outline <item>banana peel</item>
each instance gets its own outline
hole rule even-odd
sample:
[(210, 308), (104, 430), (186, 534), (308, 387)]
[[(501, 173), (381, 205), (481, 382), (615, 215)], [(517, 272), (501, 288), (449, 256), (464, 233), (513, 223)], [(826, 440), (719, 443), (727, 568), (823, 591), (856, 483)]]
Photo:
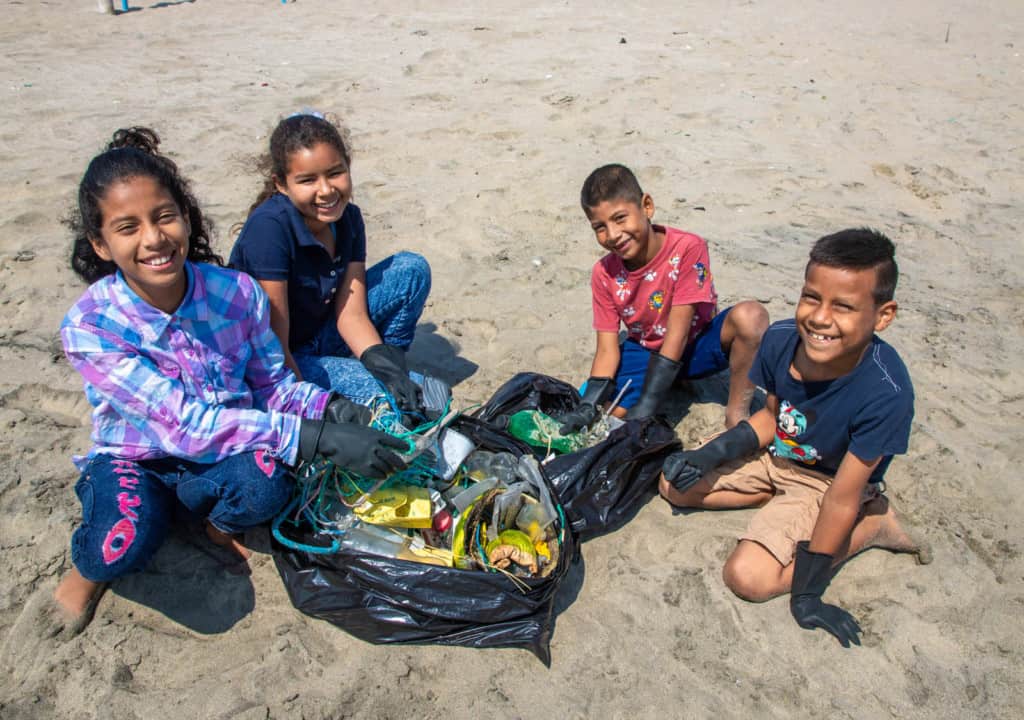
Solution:
[(527, 569), (531, 575), (536, 575), (538, 571), (537, 559), (534, 546), (528, 535), (518, 530), (503, 530), (485, 549), (489, 562), (497, 568), (505, 569), (513, 562)]

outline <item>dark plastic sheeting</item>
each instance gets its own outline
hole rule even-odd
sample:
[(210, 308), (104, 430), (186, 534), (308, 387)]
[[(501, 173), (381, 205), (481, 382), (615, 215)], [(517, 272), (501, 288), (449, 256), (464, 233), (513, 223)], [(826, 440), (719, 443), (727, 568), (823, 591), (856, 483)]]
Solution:
[[(329, 622), (355, 636), (371, 643), (425, 643), (474, 647), (519, 647), (528, 649), (549, 666), (554, 596), (577, 552), (577, 541), (572, 529), (567, 527), (558, 563), (548, 578), (522, 579), (530, 588), (525, 593), (502, 574), (456, 569), (343, 551), (329, 556), (292, 550), (274, 541), (271, 547), (275, 563), (294, 606), (303, 613)], [(475, 440), (479, 446), (492, 451), (506, 450), (519, 456), (530, 451), (526, 445), (474, 418), (458, 418), (451, 427)], [(292, 533), (288, 537), (306, 544), (329, 544), (312, 536)]]
[[(614, 530), (625, 524), (656, 491), (656, 482), (665, 458), (682, 447), (673, 430), (659, 419), (630, 420), (610, 434), (607, 439), (593, 447), (554, 458), (543, 467), (551, 480), (573, 528), (583, 541)], [(581, 400), (575, 387), (553, 377), (535, 373), (519, 373), (502, 386), (474, 416), (500, 429), (510, 416), (521, 410), (539, 410), (554, 417), (575, 408)]]

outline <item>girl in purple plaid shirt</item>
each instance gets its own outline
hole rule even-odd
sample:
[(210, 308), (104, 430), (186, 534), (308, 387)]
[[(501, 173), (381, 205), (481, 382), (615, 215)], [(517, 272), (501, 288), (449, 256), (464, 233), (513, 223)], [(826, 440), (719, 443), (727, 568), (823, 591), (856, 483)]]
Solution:
[(66, 316), (60, 328), (65, 354), (81, 376), (93, 411), (92, 449), (74, 461), (82, 473), (75, 489), (82, 506), (82, 523), (72, 536), (72, 567), (55, 589), (53, 616), (69, 635), (81, 630), (88, 622), (107, 582), (144, 567), (165, 538), (178, 504), (204, 519), (210, 540), (248, 558), (238, 534), (275, 516), (291, 494), (290, 466), (319, 454), (367, 477), (383, 477), (402, 465), (393, 450), (405, 447), (403, 442), (368, 427), (369, 410), (307, 382), (300, 382), (284, 364), (284, 353), (271, 327), (268, 297), (250, 277), (226, 268), (210, 246), (209, 229), (185, 179), (171, 160), (158, 152), (158, 135), (145, 127), (117, 131), (107, 149), (91, 161), (79, 188), (78, 210), (70, 222), (74, 235), (72, 269), (91, 285)]

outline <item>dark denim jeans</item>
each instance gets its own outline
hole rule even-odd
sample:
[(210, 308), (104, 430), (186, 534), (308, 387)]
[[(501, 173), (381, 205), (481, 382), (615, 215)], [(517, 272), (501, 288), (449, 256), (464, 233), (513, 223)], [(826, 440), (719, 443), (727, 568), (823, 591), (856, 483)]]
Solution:
[(293, 482), (289, 469), (267, 452), (259, 451), (233, 456), (215, 464), (201, 464), (173, 458), (142, 461), (121, 460), (104, 455), (93, 457), (74, 488), (82, 506), (82, 523), (72, 536), (72, 561), (83, 577), (96, 582), (104, 582), (144, 568), (166, 537), (175, 515), (175, 504), (179, 503), (195, 515), (209, 519), (212, 525), (223, 532), (235, 533), (270, 520), (283, 508), (290, 498)]
[[(400, 252), (370, 267), (366, 272), (368, 309), (371, 321), (385, 344), (407, 349), (413, 340), (416, 326), (424, 308), (431, 286), (430, 264), (420, 255), (409, 252)], [(364, 404), (381, 393), (381, 385), (352, 354), (342, 339), (332, 318), (323, 327), (317, 337), (295, 351), (293, 355), (304, 379), (326, 389), (333, 390)]]

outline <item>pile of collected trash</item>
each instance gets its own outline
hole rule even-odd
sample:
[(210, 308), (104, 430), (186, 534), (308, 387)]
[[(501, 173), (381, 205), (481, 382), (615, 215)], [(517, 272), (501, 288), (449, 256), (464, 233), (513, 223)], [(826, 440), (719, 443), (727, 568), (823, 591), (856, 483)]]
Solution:
[[(287, 547), (326, 555), (344, 550), (466, 570), (501, 572), (520, 578), (546, 577), (557, 564), (565, 530), (561, 509), (541, 471), (541, 465), (532, 453), (517, 455), (507, 451), (491, 451), (479, 447), (469, 438), (449, 425), (458, 414), (450, 410), (450, 393), (434, 385), (427, 411), (436, 417), (411, 429), (404, 427), (402, 415), (383, 397), (374, 409), (373, 426), (407, 441), (410, 447), (402, 456), (406, 467), (377, 482), (358, 476), (322, 458), (299, 467), (295, 497), (273, 525), (274, 537)], [(548, 457), (585, 448), (607, 437), (610, 423), (604, 419), (587, 432), (563, 436), (558, 433), (559, 423), (538, 410), (521, 410), (507, 421), (507, 434), (539, 450)], [(296, 542), (287, 529), (304, 525), (321, 540), (316, 544)]]
[(468, 416), (452, 410), (450, 387), (428, 376), (422, 383), (425, 411), (422, 416), (403, 415), (387, 395), (373, 406), (372, 426), (406, 441), (405, 467), (380, 480), (360, 477), (321, 458), (299, 467), (294, 498), (272, 525), (274, 561), (293, 605), (302, 612), (333, 624), (371, 643), (430, 643), (471, 647), (523, 647), (548, 664), (556, 594), (577, 555), (579, 540), (621, 526), (653, 493), (654, 481), (665, 454), (679, 445), (671, 428), (653, 421), (623, 423), (606, 416), (581, 433), (563, 436), (557, 419), (581, 402), (576, 389), (559, 380), (534, 373), (520, 373), (504, 384), (488, 402)]

